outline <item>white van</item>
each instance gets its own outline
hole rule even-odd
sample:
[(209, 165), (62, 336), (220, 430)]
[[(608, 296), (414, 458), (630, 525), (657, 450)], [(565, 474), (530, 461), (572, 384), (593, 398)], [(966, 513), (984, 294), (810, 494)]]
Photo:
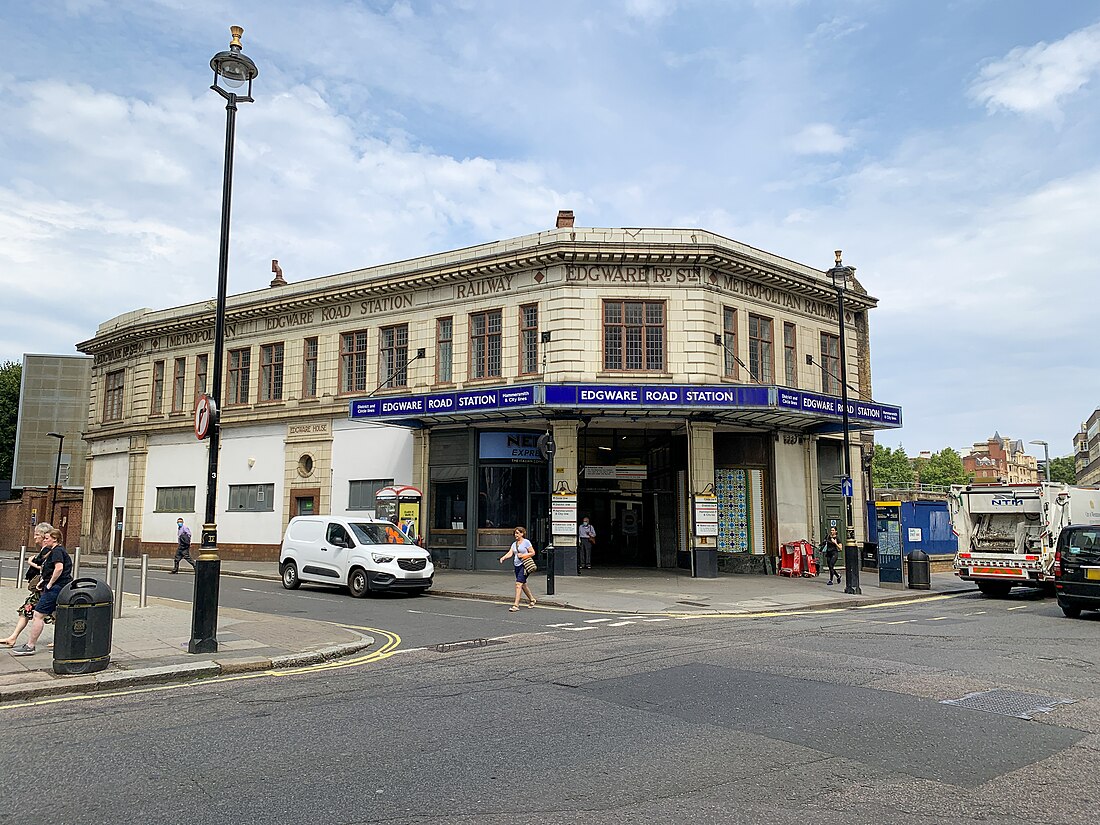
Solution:
[(415, 544), (390, 522), (372, 519), (331, 516), (300, 516), (292, 519), (287, 527), (280, 554), (280, 573), (284, 589), (296, 589), (303, 582), (345, 585), (354, 597), (361, 598), (371, 591), (402, 590), (422, 593), (432, 586), (434, 570), (429, 551)]

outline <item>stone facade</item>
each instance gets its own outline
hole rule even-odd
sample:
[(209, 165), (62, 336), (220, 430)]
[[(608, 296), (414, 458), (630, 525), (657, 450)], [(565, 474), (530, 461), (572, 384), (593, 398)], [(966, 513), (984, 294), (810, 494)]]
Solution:
[[(833, 487), (839, 451), (835, 390), (837, 295), (822, 272), (701, 230), (574, 229), (570, 221), (554, 230), (437, 255), (235, 295), (228, 300), (221, 406), (222, 443), (217, 512), (221, 553), (230, 556), (274, 558), (287, 520), (302, 512), (353, 514), (373, 511), (369, 490), (386, 481), (416, 484), (423, 492), (421, 532), (441, 563), (475, 566), (497, 548), (510, 525), (484, 526), (490, 519), (474, 506), (489, 490), (508, 498), (502, 511), (548, 533), (545, 481), (534, 469), (487, 458), (482, 434), (552, 432), (557, 446), (552, 482), (607, 518), (600, 527), (630, 549), (622, 563), (681, 564), (689, 547), (715, 547), (715, 538), (692, 532), (691, 498), (714, 484), (718, 469), (744, 467), (754, 491), (749, 554), (771, 555), (782, 541), (818, 536)], [(203, 303), (157, 311), (137, 310), (106, 322), (80, 349), (94, 357), (86, 439), (89, 443), (83, 531), (91, 545), (103, 542), (105, 521), (121, 516), (125, 547), (168, 551), (177, 514), (197, 524), (205, 508), (205, 448), (192, 433), (195, 399), (212, 381), (213, 306)], [(870, 401), (868, 312), (876, 303), (854, 280), (846, 297), (848, 377), (853, 388), (852, 463), (858, 503), (864, 499), (860, 459), (874, 428), (900, 425), (900, 411), (884, 413)], [(754, 399), (751, 404), (605, 405), (550, 403), (551, 389), (642, 387), (648, 396), (688, 397), (683, 388), (727, 388)], [(531, 388), (526, 406), (360, 419), (348, 414), (363, 399), (411, 410), (425, 394), (448, 398), (481, 389), (488, 396), (505, 387)], [(855, 505), (853, 526), (861, 536), (864, 507)], [(627, 470), (604, 463), (614, 454)]]

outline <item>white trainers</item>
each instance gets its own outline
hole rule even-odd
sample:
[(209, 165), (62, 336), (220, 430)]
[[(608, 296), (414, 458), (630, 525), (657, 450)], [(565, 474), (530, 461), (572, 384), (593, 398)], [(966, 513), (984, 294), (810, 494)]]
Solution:
[(12, 649), (9, 653), (13, 656), (27, 656), (36, 654), (36, 649), (24, 643)]

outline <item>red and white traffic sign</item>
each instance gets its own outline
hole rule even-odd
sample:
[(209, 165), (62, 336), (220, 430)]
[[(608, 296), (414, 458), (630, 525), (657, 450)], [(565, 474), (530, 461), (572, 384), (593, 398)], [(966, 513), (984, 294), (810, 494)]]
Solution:
[(206, 394), (202, 394), (199, 399), (196, 405), (194, 420), (194, 429), (196, 437), (200, 440), (205, 439), (211, 431), (217, 410), (215, 400)]

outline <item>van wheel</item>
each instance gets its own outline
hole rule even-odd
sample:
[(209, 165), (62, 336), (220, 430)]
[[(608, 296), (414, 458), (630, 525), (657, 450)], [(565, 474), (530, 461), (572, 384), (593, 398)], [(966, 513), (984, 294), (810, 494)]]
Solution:
[(369, 593), (369, 587), (367, 575), (363, 569), (359, 568), (353, 568), (349, 575), (348, 586), (351, 595), (356, 598), (363, 598)]
[(1080, 617), (1081, 613), (1081, 608), (1076, 606), (1065, 604), (1061, 604), (1060, 606), (1063, 613), (1066, 617), (1075, 619)]
[(1002, 582), (978, 581), (978, 589), (985, 595), (996, 598), (1003, 598), (1007, 596), (1011, 589), (1012, 585), (1008, 583)]
[(283, 588), (290, 590), (296, 589), (300, 586), (300, 582), (296, 565), (293, 561), (288, 561), (283, 564), (280, 572)]

